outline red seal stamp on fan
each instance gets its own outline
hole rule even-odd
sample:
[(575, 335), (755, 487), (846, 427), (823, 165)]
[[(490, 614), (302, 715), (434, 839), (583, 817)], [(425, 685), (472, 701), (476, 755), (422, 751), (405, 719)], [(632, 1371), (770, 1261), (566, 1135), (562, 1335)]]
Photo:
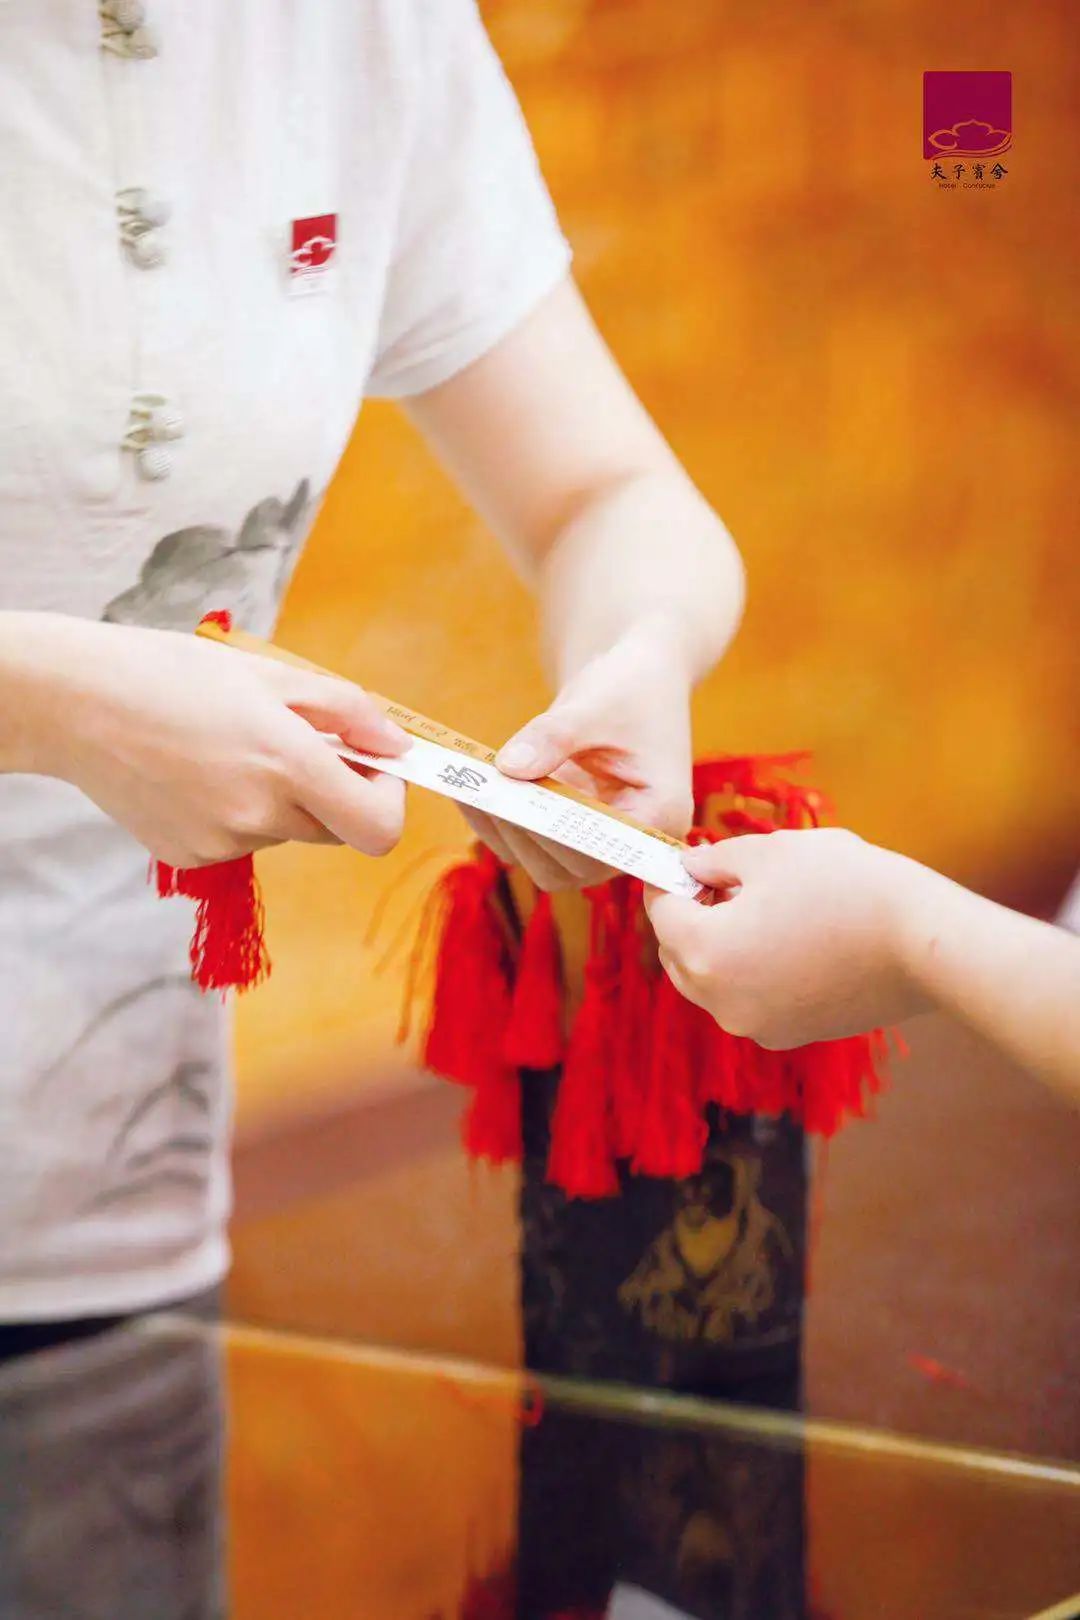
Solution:
[(335, 278), (338, 222), (337, 215), (332, 213), (292, 220), (288, 264), (288, 290), (294, 297), (329, 291)]

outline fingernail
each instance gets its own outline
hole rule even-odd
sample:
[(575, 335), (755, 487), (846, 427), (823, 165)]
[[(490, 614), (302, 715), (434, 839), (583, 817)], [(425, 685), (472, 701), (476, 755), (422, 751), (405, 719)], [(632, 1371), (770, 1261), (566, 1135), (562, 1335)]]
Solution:
[(496, 764), (501, 770), (526, 772), (535, 767), (538, 757), (536, 749), (527, 743), (515, 740), (508, 743), (498, 754)]
[(683, 863), (687, 870), (696, 875), (698, 871), (705, 869), (709, 863), (708, 858), (710, 846), (697, 845), (684, 849), (682, 857)]

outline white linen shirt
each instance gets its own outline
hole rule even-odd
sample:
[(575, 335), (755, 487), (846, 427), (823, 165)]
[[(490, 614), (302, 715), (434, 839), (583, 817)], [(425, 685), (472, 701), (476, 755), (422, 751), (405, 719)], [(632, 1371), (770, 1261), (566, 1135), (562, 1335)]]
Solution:
[[(242, 625), (265, 634), (365, 393), (403, 397), (437, 385), (490, 349), (567, 273), (568, 255), (515, 101), (469, 0), (145, 0), (147, 37), (100, 18), (95, 0), (0, 0), (0, 610), (47, 610), (99, 620), (188, 629), (210, 608), (230, 608)], [(0, 776), (0, 1322), (124, 1312), (204, 1289), (226, 1269), (228, 1090), (226, 1013), (189, 982), (187, 903), (157, 901), (147, 883), (147, 854), (71, 786), (29, 775)], [(322, 278), (290, 274), (292, 222), (336, 215), (336, 245)]]

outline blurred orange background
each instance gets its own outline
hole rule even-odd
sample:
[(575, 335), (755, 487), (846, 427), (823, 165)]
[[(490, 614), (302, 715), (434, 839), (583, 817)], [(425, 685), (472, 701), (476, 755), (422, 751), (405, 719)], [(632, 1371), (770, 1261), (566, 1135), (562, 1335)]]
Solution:
[[(1073, 7), (1065, 0), (1008, 8), (960, 0), (945, 13), (929, 0), (738, 4), (721, 0), (489, 0), (481, 7), (524, 107), (596, 318), (642, 397), (741, 545), (749, 573), (748, 619), (729, 656), (696, 699), (698, 752), (812, 748), (814, 778), (834, 798), (841, 822), (1012, 902), (1052, 909), (1077, 862), (1077, 584), (1072, 420), (1080, 378), (1073, 302), (1075, 102), (1069, 98)], [(398, 412), (366, 407), (288, 598), (281, 643), (495, 744), (546, 701), (527, 592)], [(380, 1098), (410, 1076), (409, 1056), (394, 1046), (402, 963), (372, 971), (435, 873), (412, 865), (428, 851), (465, 846), (465, 832), (448, 804), (414, 793), (404, 846), (384, 863), (297, 846), (263, 860), (276, 976), (239, 1010), (241, 1133), (370, 1087)], [(375, 1296), (402, 1286), (395, 1243), (443, 1275), (415, 1312), (450, 1310), (460, 1279), (431, 1235), (449, 1220), (467, 1248), (501, 1266), (500, 1327), (432, 1328), (430, 1340), (506, 1352), (512, 1242), (510, 1190), (467, 1184), (451, 1135), (444, 1149), (365, 1193), (362, 1258)], [(1003, 182), (989, 191), (941, 191), (920, 154), (923, 69), (1004, 67), (1014, 71), (1016, 137)], [(242, 1302), (269, 1310), (242, 1243), (238, 1271)], [(378, 944), (364, 944), (374, 906), (392, 895)], [(289, 1265), (319, 1264), (303, 1241)]]

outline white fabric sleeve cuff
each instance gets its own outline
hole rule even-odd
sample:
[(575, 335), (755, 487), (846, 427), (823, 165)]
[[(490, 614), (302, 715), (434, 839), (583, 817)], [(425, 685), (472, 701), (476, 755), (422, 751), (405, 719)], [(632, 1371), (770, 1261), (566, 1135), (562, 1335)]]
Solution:
[(564, 238), (553, 235), (527, 275), (518, 274), (513, 285), (501, 296), (493, 294), (490, 308), (483, 318), (473, 320), (448, 340), (444, 338), (379, 380), (368, 394), (369, 398), (402, 399), (421, 394), (442, 384), (481, 358), (518, 327), (569, 274), (572, 258), (572, 251)]

